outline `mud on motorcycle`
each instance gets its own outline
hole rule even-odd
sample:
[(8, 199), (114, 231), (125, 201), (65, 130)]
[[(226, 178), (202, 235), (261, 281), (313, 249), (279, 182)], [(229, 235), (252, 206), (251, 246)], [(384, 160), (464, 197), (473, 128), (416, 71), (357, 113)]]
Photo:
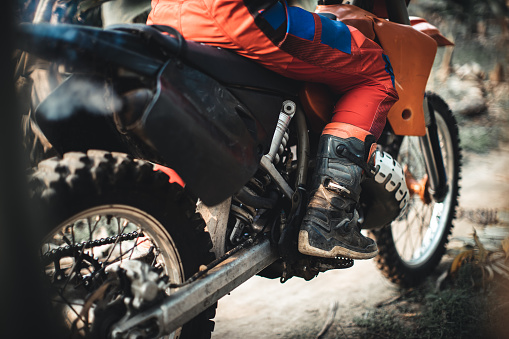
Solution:
[[(353, 261), (347, 258), (325, 259), (305, 256), (296, 251), (297, 233), (307, 202), (306, 191), (320, 133), (335, 97), (323, 86), (286, 79), (229, 51), (184, 40), (173, 27), (119, 24), (103, 29), (80, 24), (78, 19), (90, 14), (77, 5), (81, 2), (40, 0), (33, 24), (21, 24), (18, 33), (19, 49), (23, 51), (16, 74), (28, 82), (27, 124), (37, 132), (33, 142), (44, 141), (46, 148), (59, 155), (39, 162), (29, 181), (33, 198), (42, 208), (46, 236), (41, 245), (41, 261), (50, 286), (51, 300), (71, 336), (125, 338), (130, 336), (188, 338), (210, 337), (217, 300), (255, 274), (284, 281), (296, 276), (308, 280), (327, 270), (352, 267)], [(364, 180), (362, 196), (358, 208), (363, 228), (370, 231), (379, 246), (378, 266), (391, 281), (407, 286), (416, 285), (433, 270), (443, 256), (455, 215), (459, 186), (460, 152), (456, 122), (445, 102), (433, 92), (423, 95), (438, 45), (448, 44), (435, 28), (422, 19), (409, 20), (405, 1), (389, 0), (384, 8), (378, 0), (363, 10), (354, 5), (319, 5), (315, 11), (334, 20), (339, 19), (358, 28), (367, 23), (392, 61), (400, 100), (389, 112), (388, 123), (379, 142), (375, 171)], [(69, 23), (69, 11), (75, 22)]]

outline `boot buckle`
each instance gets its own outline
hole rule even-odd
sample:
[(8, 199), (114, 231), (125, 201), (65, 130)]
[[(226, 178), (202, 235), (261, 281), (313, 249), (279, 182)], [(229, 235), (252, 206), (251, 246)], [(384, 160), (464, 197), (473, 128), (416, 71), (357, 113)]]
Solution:
[(324, 180), (324, 182), (323, 186), (328, 190), (336, 193), (341, 195), (342, 196), (350, 198), (351, 196), (351, 191), (345, 187), (335, 182), (328, 178)]

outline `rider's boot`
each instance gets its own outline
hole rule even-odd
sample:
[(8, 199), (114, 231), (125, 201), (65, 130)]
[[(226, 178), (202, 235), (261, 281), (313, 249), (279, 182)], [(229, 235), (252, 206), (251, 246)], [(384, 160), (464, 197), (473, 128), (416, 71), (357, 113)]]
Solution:
[[(359, 200), (361, 189), (360, 185), (364, 169), (369, 170), (370, 158), (376, 146), (374, 136), (355, 126), (342, 123), (332, 123), (327, 126), (320, 138), (316, 166), (312, 181), (311, 198), (299, 232), (298, 250), (302, 253), (308, 255), (328, 258), (343, 257), (354, 259), (370, 259), (377, 255), (378, 251), (376, 243), (371, 239), (361, 234), (358, 221), (359, 215), (355, 208)], [(335, 128), (328, 128), (331, 124)]]

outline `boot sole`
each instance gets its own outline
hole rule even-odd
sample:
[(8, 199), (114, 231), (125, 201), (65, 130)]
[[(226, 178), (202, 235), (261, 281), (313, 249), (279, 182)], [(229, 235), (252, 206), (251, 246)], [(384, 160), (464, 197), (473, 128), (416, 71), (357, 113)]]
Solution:
[(357, 260), (362, 260), (371, 259), (375, 257), (378, 253), (378, 249), (372, 252), (366, 252), (368, 253), (354, 251), (343, 247), (337, 246), (334, 247), (329, 251), (322, 250), (317, 248), (310, 245), (308, 236), (308, 232), (304, 230), (300, 230), (299, 234), (298, 245), (298, 249), (300, 253), (307, 255), (320, 257), (327, 258), (331, 258), (344, 257)]

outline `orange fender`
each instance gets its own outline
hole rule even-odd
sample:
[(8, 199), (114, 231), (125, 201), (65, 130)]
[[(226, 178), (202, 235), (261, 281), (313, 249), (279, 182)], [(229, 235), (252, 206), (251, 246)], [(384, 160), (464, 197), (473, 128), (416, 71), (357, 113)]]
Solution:
[(444, 36), (441, 33), (438, 28), (426, 21), (425, 19), (411, 16), (410, 19), (411, 26), (415, 29), (426, 34), (431, 37), (436, 41), (438, 46), (452, 46), (455, 44), (449, 40)]
[(437, 50), (437, 44), (434, 39), (410, 26), (392, 23), (378, 18), (373, 18), (375, 23), (375, 31), (382, 47), (389, 57), (394, 71), (396, 88), (400, 99), (394, 105), (389, 112), (387, 118), (396, 135), (407, 135), (422, 136), (426, 134), (423, 102), (426, 86)]
[[(368, 37), (372, 37), (374, 32), (386, 54), (388, 55), (394, 71), (396, 89), (400, 98), (391, 109), (388, 114), (388, 120), (392, 127), (395, 134), (421, 136), (425, 135), (425, 123), (423, 105), (426, 86), (437, 50), (437, 41), (424, 33), (410, 26), (393, 23), (377, 17), (373, 14), (351, 5), (321, 5), (316, 8), (316, 13), (332, 13), (341, 21), (358, 29)], [(327, 107), (327, 105), (319, 105), (309, 102), (303, 106), (315, 108)], [(312, 100), (311, 91), (308, 92), (304, 100)], [(318, 116), (325, 116), (325, 112), (316, 112)]]

